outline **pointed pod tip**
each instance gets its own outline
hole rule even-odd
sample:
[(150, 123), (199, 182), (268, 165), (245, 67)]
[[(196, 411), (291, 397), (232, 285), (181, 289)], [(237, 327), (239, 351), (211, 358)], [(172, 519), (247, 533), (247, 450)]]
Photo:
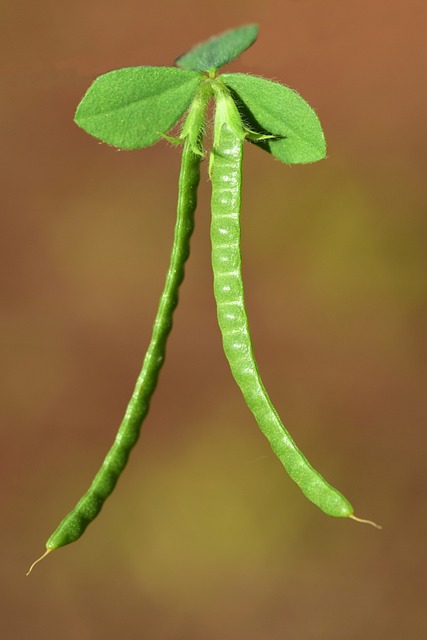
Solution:
[(348, 516), (348, 517), (357, 522), (361, 523), (368, 524), (377, 529), (382, 530), (382, 526), (370, 520), (358, 518), (353, 514), (351, 515)]
[(35, 565), (37, 564), (47, 556), (53, 549), (48, 549), (43, 553), (44, 554), (37, 559), (37, 560), (32, 563), (27, 573), (26, 572), (26, 576), (30, 575)]

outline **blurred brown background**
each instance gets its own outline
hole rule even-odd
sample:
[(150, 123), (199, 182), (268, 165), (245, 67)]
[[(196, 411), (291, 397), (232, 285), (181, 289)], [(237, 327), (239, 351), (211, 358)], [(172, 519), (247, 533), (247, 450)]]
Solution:
[[(138, 2), (134, 0), (2, 3), (1, 198), (1, 340), (2, 512), (0, 623), (3, 638), (195, 640), (366, 640), (427, 638), (426, 589), (426, 257), (426, 3), (367, 0), (222, 1)], [(383, 531), (327, 517), (305, 500), (271, 452), (235, 387), (222, 353), (212, 296), (209, 257), (209, 182), (204, 168), (192, 253), (164, 369), (140, 442), (113, 496), (81, 541), (49, 556), (27, 579), (24, 572), (44, 547), (44, 541), (85, 490), (111, 442), (142, 362), (166, 268), (174, 221), (179, 152), (166, 143), (138, 152), (120, 152), (98, 143), (72, 124), (75, 107), (92, 80), (109, 69), (137, 65), (167, 65), (193, 44), (212, 35), (248, 22), (260, 23), (259, 41), (229, 68), (276, 79), (298, 90), (317, 109), (327, 134), (329, 159), (316, 165), (287, 168), (252, 146), (247, 149), (244, 172), (243, 248), (247, 298), (257, 357), (267, 388), (295, 438), (315, 466), (353, 501), (357, 515), (380, 521)]]

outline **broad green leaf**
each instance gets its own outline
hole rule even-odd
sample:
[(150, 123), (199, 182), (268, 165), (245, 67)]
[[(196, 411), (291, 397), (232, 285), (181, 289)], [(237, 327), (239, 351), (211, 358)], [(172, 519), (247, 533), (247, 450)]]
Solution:
[(227, 31), (204, 42), (197, 45), (188, 52), (182, 55), (175, 60), (176, 65), (188, 69), (196, 71), (214, 71), (238, 57), (244, 51), (254, 43), (257, 37), (259, 28), (257, 24), (251, 24), (236, 29)]
[(117, 70), (102, 75), (95, 80), (79, 104), (75, 116), (75, 122), (88, 133), (107, 143), (123, 149), (133, 149), (146, 147), (154, 144), (173, 127), (188, 107), (203, 77), (198, 73), (172, 67), (131, 67)]
[(326, 157), (326, 143), (320, 123), (315, 112), (301, 96), (286, 86), (258, 77), (240, 74), (224, 74), (220, 76), (234, 97), (245, 125), (250, 129), (261, 133), (274, 134), (278, 139), (254, 141), (256, 145), (269, 152), (279, 160), (288, 164), (314, 162)]

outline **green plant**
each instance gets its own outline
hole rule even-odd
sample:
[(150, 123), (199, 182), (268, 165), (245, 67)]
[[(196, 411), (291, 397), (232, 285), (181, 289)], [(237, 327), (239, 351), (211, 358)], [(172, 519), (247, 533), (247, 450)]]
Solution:
[[(151, 339), (136, 386), (114, 443), (88, 490), (47, 541), (45, 554), (78, 539), (92, 520), (97, 516), (106, 498), (111, 494), (137, 440), (165, 357), (166, 342), (172, 326), (172, 316), (178, 301), (178, 291), (183, 278), (194, 221), (201, 162), (205, 155), (203, 144), (207, 106), (212, 97), (215, 101), (214, 137), (209, 169), (212, 185), (212, 217), (211, 232), (215, 298), (223, 345), (232, 373), (259, 425), (286, 470), (307, 497), (329, 516), (355, 518), (352, 506), (344, 496), (324, 480), (299, 450), (277, 414), (262, 383), (253, 352), (245, 305), (241, 272), (240, 221), (243, 146), (247, 139), (287, 164), (312, 162), (322, 159), (326, 152), (324, 136), (316, 114), (298, 94), (283, 85), (262, 78), (239, 74), (216, 75), (218, 69), (238, 56), (256, 40), (259, 28), (255, 25), (248, 25), (225, 33), (199, 45), (176, 60), (177, 67), (141, 67), (120, 69), (101, 76), (93, 83), (77, 108), (75, 120), (80, 127), (102, 141), (123, 149), (136, 149), (153, 145), (163, 137), (183, 146), (175, 234), (170, 264)], [(178, 138), (169, 137), (168, 133), (187, 110), (187, 114)]]

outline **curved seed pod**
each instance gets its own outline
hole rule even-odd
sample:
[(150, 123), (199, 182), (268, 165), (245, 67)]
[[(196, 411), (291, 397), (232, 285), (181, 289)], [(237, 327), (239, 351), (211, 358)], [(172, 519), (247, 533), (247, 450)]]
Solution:
[(212, 260), (214, 279), (214, 292), (216, 300), (218, 320), (223, 342), (223, 347), (233, 375), (260, 428), (269, 441), (272, 448), (290, 476), (298, 485), (307, 498), (327, 514), (336, 517), (353, 517), (353, 508), (346, 498), (328, 483), (310, 464), (298, 448), (281, 421), (262, 383), (254, 356), (245, 306), (241, 269), (240, 232), (241, 185), (243, 147), (243, 139), (237, 136), (225, 122), (219, 122), (221, 131), (215, 131), (215, 145), (213, 151), (212, 175), (211, 226)]
[[(76, 541), (99, 513), (105, 501), (113, 490), (126, 464), (132, 449), (139, 438), (141, 426), (148, 412), (150, 401), (157, 384), (159, 374), (165, 358), (166, 342), (172, 327), (173, 313), (177, 305), (179, 288), (184, 278), (184, 266), (190, 252), (190, 240), (194, 226), (194, 214), (197, 202), (197, 187), (199, 182), (201, 156), (194, 153), (191, 148), (191, 142), (186, 138), (183, 150), (181, 171), (179, 181), (177, 216), (174, 239), (169, 268), (155, 321), (149, 346), (135, 388), (114, 442), (97, 474), (88, 490), (72, 510), (62, 521), (46, 542), (46, 551), (42, 558), (51, 551)], [(34, 563), (28, 573), (33, 569)]]

